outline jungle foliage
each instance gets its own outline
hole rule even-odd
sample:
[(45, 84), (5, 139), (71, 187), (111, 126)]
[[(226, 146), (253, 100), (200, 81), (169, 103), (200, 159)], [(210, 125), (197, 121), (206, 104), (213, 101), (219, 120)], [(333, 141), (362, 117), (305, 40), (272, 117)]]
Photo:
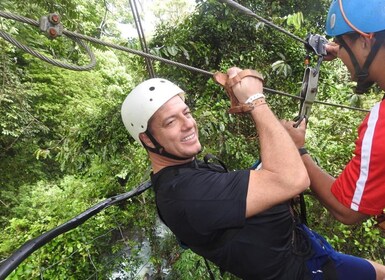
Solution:
[[(0, 213), (0, 225), (3, 229), (0, 238), (0, 261), (8, 257), (25, 242), (65, 222), (106, 198), (129, 191), (149, 178), (150, 170), (145, 151), (129, 137), (120, 119), (120, 106), (126, 95), (136, 84), (148, 77), (143, 57), (92, 45), (98, 62), (96, 68), (87, 72), (77, 72), (51, 66), (0, 38)], [(151, 247), (150, 266), (156, 278), (177, 279), (210, 279), (202, 259), (188, 250), (183, 250), (169, 232), (160, 234), (152, 190), (100, 213), (76, 229), (56, 238), (30, 256), (10, 275), (8, 279), (113, 279), (114, 272), (123, 271), (129, 280), (138, 277), (143, 262), (141, 258), (142, 242), (147, 239)], [(300, 43), (219, 1), (209, 0), (196, 0), (198, 6), (186, 17), (174, 16), (162, 17), (154, 35), (148, 42), (150, 53), (208, 71), (224, 71), (230, 66), (257, 69), (265, 75), (267, 87), (297, 95), (300, 91), (304, 65), (305, 49)], [(229, 103), (223, 90), (207, 76), (159, 62), (153, 62), (156, 74), (177, 82), (188, 94), (188, 102), (199, 125), (201, 141), (204, 147), (203, 153), (213, 153), (227, 163), (230, 169), (245, 168), (253, 164), (258, 157), (258, 137), (249, 118), (229, 115), (227, 111)], [(0, 10), (35, 19), (52, 12), (59, 13), (66, 29), (132, 48), (141, 49), (138, 40), (121, 38), (115, 22), (132, 23), (131, 11), (126, 1), (67, 0), (43, 1), (1, 0)], [(336, 176), (352, 155), (357, 127), (365, 115), (361, 112), (324, 105), (314, 104), (307, 134), (307, 148), (321, 166)], [(340, 251), (384, 263), (385, 241), (370, 219), (361, 226), (344, 226), (334, 220), (309, 192), (306, 196), (309, 225), (323, 235)], [(302, 38), (310, 32), (323, 34), (324, 22), (329, 1), (288, 0), (243, 0), (238, 2), (258, 14)], [(83, 50), (72, 41), (64, 38), (50, 40), (31, 27), (8, 19), (0, 18), (0, 29), (7, 32), (19, 41), (53, 58), (81, 65), (87, 63), (88, 59)], [(318, 99), (326, 102), (368, 108), (381, 98), (381, 92), (375, 88), (366, 96), (354, 96), (348, 73), (340, 62), (334, 61), (321, 65)], [(299, 111), (298, 100), (270, 93), (268, 97), (270, 106), (279, 118), (293, 119)], [(212, 264), (215, 275), (224, 279), (236, 279), (228, 274), (221, 276)]]

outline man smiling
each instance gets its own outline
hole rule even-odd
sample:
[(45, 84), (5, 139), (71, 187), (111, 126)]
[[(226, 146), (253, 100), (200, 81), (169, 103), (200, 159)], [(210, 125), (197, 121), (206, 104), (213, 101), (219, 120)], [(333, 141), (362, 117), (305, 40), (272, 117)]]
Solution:
[(374, 280), (378, 277), (385, 277), (385, 268), (366, 260), (338, 253), (321, 237), (299, 222), (290, 204), (291, 199), (306, 189), (309, 184), (309, 179), (299, 153), (290, 136), (267, 105), (263, 92), (263, 81), (260, 75), (250, 70), (243, 70), (233, 67), (224, 74), (234, 94), (234, 111), (249, 113), (259, 136), (261, 157), (264, 165), (256, 170), (245, 169), (228, 172), (223, 166), (201, 161), (196, 158), (201, 149), (197, 125), (188, 107), (185, 103), (183, 90), (168, 80), (156, 78), (145, 81), (136, 87), (125, 99), (121, 112), (124, 125), (132, 136), (147, 149), (153, 171), (151, 179), (156, 195), (156, 203), (160, 217), (182, 243), (198, 254), (213, 262), (221, 268), (243, 279), (277, 279), (287, 280), (310, 279), (337, 279)]

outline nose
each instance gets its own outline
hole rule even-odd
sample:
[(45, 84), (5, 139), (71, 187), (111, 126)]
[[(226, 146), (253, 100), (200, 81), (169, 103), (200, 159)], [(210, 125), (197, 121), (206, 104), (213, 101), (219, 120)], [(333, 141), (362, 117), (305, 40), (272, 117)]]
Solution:
[(183, 116), (183, 120), (182, 129), (185, 130), (190, 130), (193, 126), (194, 128), (195, 121), (191, 116)]

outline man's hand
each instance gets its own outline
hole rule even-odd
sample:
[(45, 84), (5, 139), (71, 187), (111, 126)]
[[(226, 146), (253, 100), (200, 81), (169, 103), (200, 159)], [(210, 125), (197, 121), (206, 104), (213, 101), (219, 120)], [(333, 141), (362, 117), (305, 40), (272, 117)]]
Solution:
[[(243, 78), (240, 82), (234, 85), (232, 89), (235, 95), (240, 103), (245, 103), (248, 98), (253, 95), (257, 93), (262, 93), (263, 91), (263, 84), (261, 80), (257, 78), (249, 76), (244, 78)], [(235, 77), (238, 73), (242, 71), (243, 70), (237, 67), (233, 67), (229, 69), (228, 68), (227, 75), (231, 78)]]
[(327, 53), (327, 55), (323, 57), (325, 61), (330, 61), (338, 57), (338, 55), (340, 47), (339, 45), (333, 42), (331, 42), (325, 45), (325, 46)]
[(304, 118), (300, 123), (298, 127), (295, 127), (296, 122), (293, 121), (281, 120), (281, 124), (285, 127), (287, 131), (293, 140), (297, 148), (299, 148), (304, 147), (305, 143), (306, 125), (306, 118)]

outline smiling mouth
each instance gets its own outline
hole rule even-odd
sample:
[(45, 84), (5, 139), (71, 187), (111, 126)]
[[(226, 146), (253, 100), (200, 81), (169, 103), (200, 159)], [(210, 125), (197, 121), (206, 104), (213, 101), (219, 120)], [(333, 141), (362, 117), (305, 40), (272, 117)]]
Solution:
[(182, 139), (182, 142), (185, 142), (190, 140), (194, 138), (195, 137), (195, 133), (192, 134)]

